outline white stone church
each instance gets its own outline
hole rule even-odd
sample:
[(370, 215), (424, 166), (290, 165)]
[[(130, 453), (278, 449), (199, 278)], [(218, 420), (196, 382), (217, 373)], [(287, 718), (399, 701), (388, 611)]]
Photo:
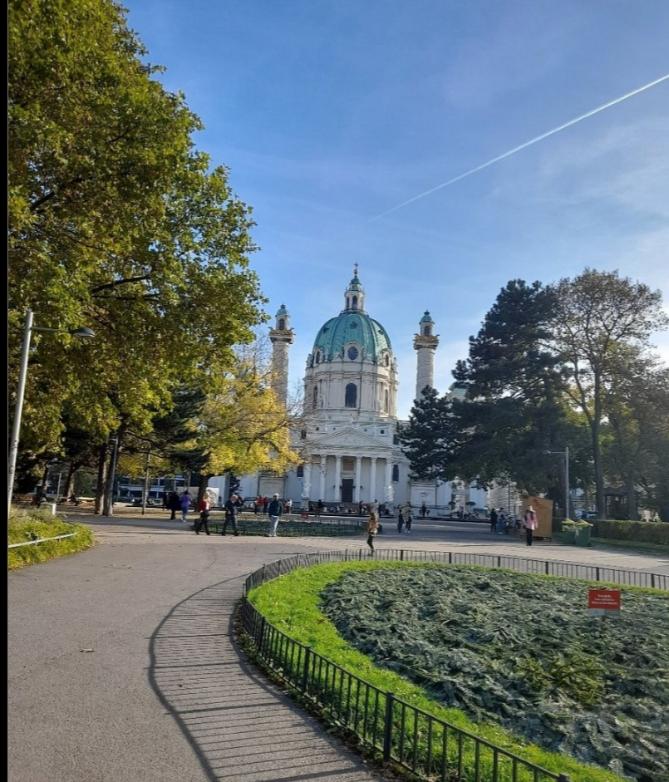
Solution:
[[(292, 499), (296, 509), (321, 500), (330, 508), (343, 510), (374, 501), (387, 506), (389, 510), (408, 501), (417, 509), (424, 503), (429, 507), (446, 506), (454, 499), (458, 507), (465, 507), (468, 502), (483, 507), (486, 493), (461, 484), (412, 481), (409, 476), (409, 463), (402, 451), (396, 432), (398, 424), (396, 409), (398, 382), (397, 366), (390, 337), (385, 328), (366, 312), (365, 297), (356, 266), (353, 276), (344, 294), (344, 307), (338, 315), (326, 321), (316, 334), (312, 351), (307, 357), (304, 381), (304, 421), (302, 429), (293, 433), (294, 447), (303, 456), (303, 464), (282, 476), (258, 473), (241, 477), (239, 492), (243, 497), (270, 496), (277, 491), (282, 498)], [(289, 350), (294, 334), (287, 309), (282, 305), (276, 315), (275, 327), (269, 333), (273, 348), (273, 374), (275, 391), (282, 400), (287, 401)], [(419, 333), (415, 335), (414, 344), (417, 354), (416, 399), (426, 386), (434, 386), (434, 358), (438, 340), (430, 314), (426, 311), (419, 322)], [(223, 489), (222, 478), (214, 478), (210, 483)]]

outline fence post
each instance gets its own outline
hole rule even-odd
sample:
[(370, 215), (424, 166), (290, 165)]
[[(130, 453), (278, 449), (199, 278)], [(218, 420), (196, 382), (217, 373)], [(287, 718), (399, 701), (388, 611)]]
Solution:
[(545, 574), (548, 575), (549, 575), (549, 561), (545, 561)]
[(570, 782), (570, 778), (567, 775), (561, 774), (558, 777), (558, 782)]
[(400, 561), (403, 561), (404, 559), (404, 549), (400, 550)]
[(600, 579), (600, 568), (598, 567), (596, 567), (596, 580), (599, 581)]
[(651, 587), (654, 588), (655, 588), (655, 574), (653, 573), (651, 573)]
[(392, 725), (393, 715), (394, 695), (388, 692), (386, 695), (386, 703), (384, 723), (383, 756), (384, 761), (387, 762), (391, 760), (392, 738)]
[(304, 694), (308, 694), (308, 680), (310, 664), (311, 656), (311, 651), (309, 647), (305, 647), (304, 669), (303, 673), (302, 688)]
[(266, 621), (264, 617), (262, 617), (260, 625), (260, 631), (258, 640), (257, 645), (258, 651), (261, 657), (263, 656), (263, 647), (265, 632), (266, 625)]
[(449, 565), (452, 564), (452, 553), (450, 550), (448, 553), (448, 563)]

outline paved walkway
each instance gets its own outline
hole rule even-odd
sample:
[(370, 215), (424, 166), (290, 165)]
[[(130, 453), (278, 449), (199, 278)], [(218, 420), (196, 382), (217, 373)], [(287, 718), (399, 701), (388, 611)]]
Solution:
[[(231, 635), (231, 614), (246, 575), (263, 564), (299, 552), (364, 545), (364, 539), (276, 539), (193, 535), (185, 525), (159, 518), (91, 520), (99, 543), (93, 550), (9, 573), (9, 777), (12, 782), (137, 782), (173, 782), (225, 780), (245, 782), (358, 782), (380, 778), (245, 661)], [(450, 548), (589, 562), (669, 573), (669, 563), (656, 557), (541, 544), (529, 549), (519, 541), (492, 539), (485, 528), (439, 527), (418, 522), (409, 536), (387, 532), (376, 541), (379, 547), (430, 549)]]

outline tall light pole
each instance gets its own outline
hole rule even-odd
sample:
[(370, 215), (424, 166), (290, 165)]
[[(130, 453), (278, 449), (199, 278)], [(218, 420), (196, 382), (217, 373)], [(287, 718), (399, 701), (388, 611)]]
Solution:
[(67, 333), (82, 338), (91, 338), (95, 336), (94, 332), (87, 328), (69, 329), (58, 329), (33, 326), (33, 310), (27, 309), (25, 317), (17, 395), (14, 418), (10, 443), (8, 471), (8, 503), (7, 508), (9, 516), (11, 505), (15, 475), (23, 405), (27, 374), (30, 343), (33, 331), (56, 333)]
[(564, 451), (551, 451), (549, 450), (545, 451), (546, 454), (561, 455), (565, 457), (565, 519), (569, 517), (569, 499), (570, 495), (569, 484), (569, 449), (567, 445)]

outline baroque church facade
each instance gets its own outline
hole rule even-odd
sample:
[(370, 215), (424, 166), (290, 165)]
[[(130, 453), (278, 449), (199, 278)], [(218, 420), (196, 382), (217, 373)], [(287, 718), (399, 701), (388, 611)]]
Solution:
[[(398, 424), (396, 409), (398, 382), (397, 364), (389, 334), (384, 327), (367, 313), (365, 295), (356, 266), (353, 277), (344, 292), (344, 306), (340, 313), (326, 321), (317, 332), (311, 353), (307, 356), (304, 378), (304, 412), (302, 428), (292, 433), (294, 447), (302, 456), (303, 464), (281, 476), (260, 473), (241, 477), (239, 491), (244, 497), (269, 496), (276, 492), (283, 498), (293, 500), (294, 507), (305, 507), (320, 500), (328, 507), (343, 509), (375, 501), (392, 509), (399, 504), (446, 506), (455, 498), (459, 506), (471, 501), (469, 488), (449, 483), (411, 481), (409, 463), (401, 448), (397, 434)], [(269, 335), (272, 343), (272, 373), (274, 389), (280, 399), (287, 402), (289, 354), (294, 334), (287, 309), (282, 305), (276, 315), (275, 324)], [(413, 344), (417, 354), (416, 399), (426, 386), (434, 386), (434, 361), (438, 340), (430, 313), (424, 312)]]

